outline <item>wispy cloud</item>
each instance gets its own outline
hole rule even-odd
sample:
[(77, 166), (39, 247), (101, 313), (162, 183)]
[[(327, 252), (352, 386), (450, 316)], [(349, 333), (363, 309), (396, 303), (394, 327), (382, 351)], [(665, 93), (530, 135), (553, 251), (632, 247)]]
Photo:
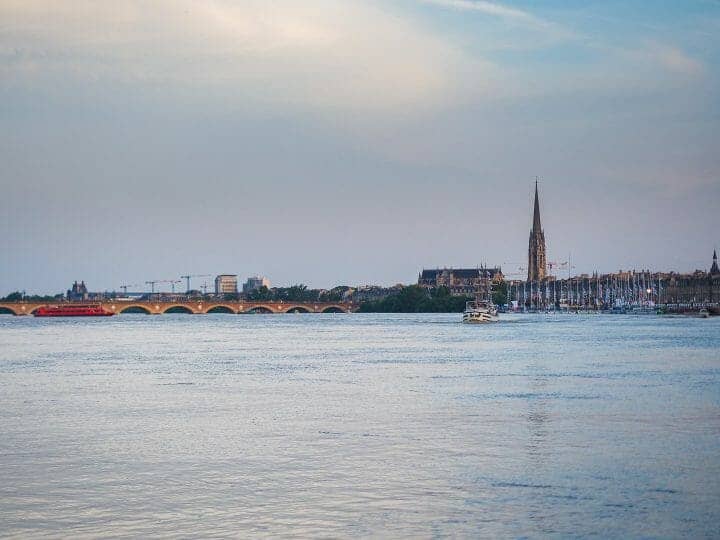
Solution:
[[(0, 32), (0, 90), (9, 86), (61, 90), (72, 86), (82, 92), (118, 87), (137, 89), (137, 95), (188, 96), (193, 99), (253, 106), (336, 111), (340, 109), (404, 113), (481, 102), (489, 96), (510, 99), (559, 92), (596, 92), (683, 82), (702, 72), (705, 66), (679, 48), (652, 42), (621, 46), (602, 38), (596, 44), (576, 35), (572, 29), (521, 9), (483, 0), (416, 0), (446, 9), (489, 15), (478, 18), (473, 47), (464, 48), (454, 36), (418, 22), (412, 13), (400, 14), (367, 0), (308, 0), (301, 5), (293, 0), (244, 0), (240, 2), (229, 0), (157, 0), (149, 6), (141, 0), (127, 0), (114, 4), (78, 0), (70, 3), (47, 0), (5, 0), (0, 3), (0, 20), (7, 21)], [(516, 51), (538, 50), (553, 48), (554, 62), (526, 54), (511, 56)], [(590, 50), (587, 62), (563, 63), (563, 58)]]
[(658, 63), (669, 70), (680, 74), (689, 75), (697, 75), (703, 72), (704, 68), (703, 64), (699, 61), (691, 57), (682, 50), (676, 47), (660, 44), (653, 44), (648, 49), (648, 54), (654, 58)]
[(48, 0), (8, 0), (0, 4), (0, 20), (11, 21), (0, 35), (0, 80), (52, 86), (52, 80), (107, 83), (123, 82), (140, 87), (163, 88), (206, 97), (218, 94), (241, 103), (270, 103), (281, 106), (376, 109), (428, 107), (461, 99), (462, 93), (477, 95), (487, 87), (493, 67), (409, 19), (391, 15), (387, 11), (364, 1), (313, 0), (299, 4), (291, 0), (279, 0), (270, 4), (264, 0), (227, 1), (159, 0), (149, 5), (140, 0), (129, 0), (116, 4), (89, 2), (65, 3)]
[[(578, 40), (579, 36), (574, 30), (554, 21), (543, 18), (529, 11), (486, 0), (417, 0), (422, 4), (433, 6), (442, 9), (481, 15), (497, 19), (500, 24), (494, 24), (489, 27), (486, 19), (483, 37), (478, 40), (484, 43), (487, 50), (535, 50), (557, 45), (561, 43)], [(478, 20), (479, 25), (484, 23)]]
[(482, 0), (421, 0), (423, 3), (435, 5), (441, 7), (465, 11), (473, 11), (504, 18), (536, 22), (542, 22), (529, 12), (495, 3)]
[(539, 17), (527, 11), (492, 2), (488, 2), (484, 0), (420, 0), (420, 2), (444, 8), (479, 13), (499, 18), (511, 23), (518, 23), (536, 27), (553, 28), (560, 29), (556, 25)]
[(620, 46), (597, 43), (592, 46), (602, 54), (607, 63), (607, 68), (616, 75), (609, 80), (615, 80), (618, 85), (620, 80), (633, 81), (632, 85), (635, 89), (642, 87), (652, 88), (684, 85), (698, 79), (706, 72), (706, 66), (702, 61), (691, 56), (684, 50), (676, 45), (653, 40), (643, 40)]

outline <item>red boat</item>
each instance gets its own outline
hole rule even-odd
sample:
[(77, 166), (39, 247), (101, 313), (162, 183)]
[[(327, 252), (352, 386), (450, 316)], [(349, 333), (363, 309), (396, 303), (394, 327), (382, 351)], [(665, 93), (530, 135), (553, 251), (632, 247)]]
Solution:
[(112, 316), (114, 313), (105, 309), (99, 304), (70, 304), (66, 305), (53, 305), (43, 306), (37, 309), (33, 314), (37, 317), (73, 317), (96, 316)]

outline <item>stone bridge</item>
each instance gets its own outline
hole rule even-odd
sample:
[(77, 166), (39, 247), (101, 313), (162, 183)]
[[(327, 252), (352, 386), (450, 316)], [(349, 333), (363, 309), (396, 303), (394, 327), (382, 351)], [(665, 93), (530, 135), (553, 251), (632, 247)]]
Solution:
[[(198, 314), (215, 313), (241, 314), (258, 313), (346, 313), (355, 311), (360, 307), (356, 303), (342, 302), (250, 302), (238, 301), (228, 302), (203, 299), (199, 300), (177, 302), (165, 301), (128, 301), (106, 300), (98, 302), (87, 302), (96, 305), (100, 305), (105, 309), (117, 314), (126, 313), (138, 313), (153, 314), (176, 313)], [(61, 303), (35, 302), (0, 302), (0, 314), (23, 315), (29, 315), (42, 306), (53, 306), (85, 304), (66, 302)]]

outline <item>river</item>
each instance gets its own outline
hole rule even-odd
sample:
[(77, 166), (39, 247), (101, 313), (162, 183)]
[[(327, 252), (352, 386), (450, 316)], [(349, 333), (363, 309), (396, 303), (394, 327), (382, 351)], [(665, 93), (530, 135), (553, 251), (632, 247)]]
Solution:
[(368, 537), (530, 537), (561, 536), (718, 538), (720, 518), (720, 318), (702, 319), (613, 315), (505, 315), (500, 323), (481, 326), (460, 325), (460, 315), (303, 314), (295, 315), (127, 315), (98, 319), (41, 319), (0, 316), (0, 536), (95, 537), (99, 535), (187, 537), (239, 536)]

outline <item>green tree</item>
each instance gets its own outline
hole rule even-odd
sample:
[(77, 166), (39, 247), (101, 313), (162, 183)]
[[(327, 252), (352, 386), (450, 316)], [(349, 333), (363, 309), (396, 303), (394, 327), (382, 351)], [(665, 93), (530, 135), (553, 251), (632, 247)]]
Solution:
[(298, 302), (307, 300), (309, 295), (308, 294), (307, 286), (303, 284), (296, 284), (288, 288), (286, 292), (286, 300)]
[(351, 288), (347, 286), (337, 286), (327, 291), (323, 291), (319, 296), (318, 299), (324, 302), (337, 302), (342, 301), (344, 293), (348, 291)]
[(494, 304), (501, 306), (507, 303), (507, 284), (505, 281), (501, 281), (501, 282), (493, 286), (492, 295), (492, 299)]
[(249, 292), (247, 295), (248, 300), (253, 301), (267, 301), (272, 300), (272, 292), (268, 288), (268, 287), (264, 285), (260, 287)]

